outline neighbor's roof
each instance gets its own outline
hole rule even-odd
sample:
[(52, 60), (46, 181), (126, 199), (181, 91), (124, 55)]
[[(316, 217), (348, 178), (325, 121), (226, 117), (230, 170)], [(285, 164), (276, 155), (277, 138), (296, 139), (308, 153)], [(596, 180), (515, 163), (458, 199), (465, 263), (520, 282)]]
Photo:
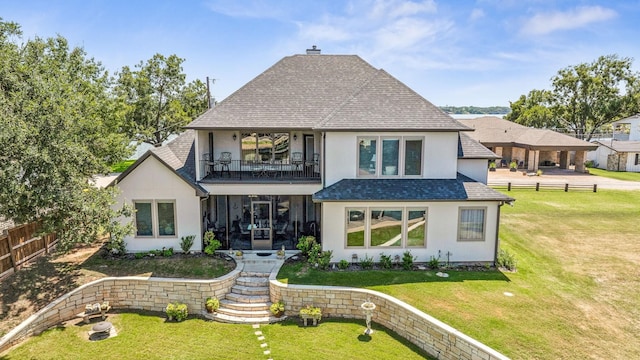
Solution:
[(197, 183), (195, 173), (195, 157), (194, 148), (195, 130), (187, 130), (166, 145), (149, 150), (142, 156), (124, 172), (117, 177), (110, 185), (117, 184), (149, 157), (152, 156), (158, 160), (179, 176), (186, 182), (195, 189), (198, 196), (205, 196), (209, 193)]
[(493, 152), (477, 141), (471, 138), (468, 133), (462, 132), (459, 133), (458, 150), (458, 158), (467, 159), (499, 159), (500, 157)]
[(568, 136), (551, 130), (531, 128), (506, 120), (493, 116), (487, 116), (473, 119), (461, 119), (460, 122), (476, 130), (469, 133), (470, 137), (489, 147), (502, 146), (510, 146), (524, 148), (534, 150), (564, 150), (568, 151), (575, 150), (595, 150), (597, 146), (585, 141)]
[(347, 131), (351, 130), (414, 131), (466, 131), (471, 130), (455, 120), (385, 71), (373, 67), (356, 55), (295, 55), (284, 58), (189, 124), (186, 128), (195, 129), (305, 129)]
[(635, 122), (640, 121), (640, 114), (635, 114), (628, 117), (612, 122), (612, 124), (613, 126), (621, 124), (629, 124)]
[(612, 141), (595, 141), (592, 143), (601, 145), (611, 149), (617, 152), (640, 153), (640, 141), (622, 141), (614, 140)]
[(495, 190), (482, 183), (478, 182), (458, 173), (457, 179), (344, 179), (328, 187), (317, 192), (313, 196), (313, 200), (318, 202), (333, 201), (351, 201), (355, 202), (372, 201), (405, 201), (409, 202), (424, 201), (499, 201), (510, 202), (514, 199)]

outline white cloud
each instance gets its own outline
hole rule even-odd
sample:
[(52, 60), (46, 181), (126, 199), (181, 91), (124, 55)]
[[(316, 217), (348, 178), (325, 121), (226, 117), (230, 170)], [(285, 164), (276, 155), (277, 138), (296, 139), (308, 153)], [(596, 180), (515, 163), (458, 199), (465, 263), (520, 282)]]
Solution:
[(471, 13), (469, 17), (470, 20), (473, 21), (481, 18), (485, 16), (485, 14), (483, 10), (478, 8), (474, 8)]
[(590, 6), (586, 7), (580, 7), (564, 12), (539, 13), (527, 20), (521, 30), (523, 34), (540, 35), (548, 34), (558, 30), (563, 30), (580, 28), (595, 22), (605, 21), (616, 17), (617, 13), (613, 10), (597, 6)]
[(351, 39), (352, 34), (346, 29), (338, 24), (319, 23), (313, 24), (314, 23), (308, 24), (298, 22), (299, 32), (298, 36), (303, 39), (308, 39), (316, 41), (322, 41), (339, 42)]
[(391, 50), (419, 50), (415, 48), (432, 42), (436, 38), (438, 34), (445, 32), (453, 25), (445, 21), (429, 21), (413, 18), (402, 18), (387, 24), (379, 30), (375, 32), (374, 37), (376, 45), (376, 52), (385, 52)]
[(280, 6), (268, 1), (262, 0), (239, 1), (227, 0), (209, 0), (205, 5), (212, 11), (231, 17), (256, 18), (281, 18), (285, 13), (286, 7)]

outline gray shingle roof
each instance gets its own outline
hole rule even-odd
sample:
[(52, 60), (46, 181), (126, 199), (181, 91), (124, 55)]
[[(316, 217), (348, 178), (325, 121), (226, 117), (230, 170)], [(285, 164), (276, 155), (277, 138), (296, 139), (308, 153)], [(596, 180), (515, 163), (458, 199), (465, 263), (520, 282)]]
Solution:
[(331, 201), (352, 201), (356, 202), (369, 201), (406, 201), (410, 202), (423, 201), (501, 201), (510, 202), (515, 200), (479, 182), (473, 180), (459, 173), (456, 179), (344, 179), (328, 187), (317, 192), (313, 196), (313, 200), (318, 202)]
[(530, 128), (510, 121), (493, 116), (486, 116), (473, 119), (459, 119), (460, 122), (476, 130), (469, 133), (470, 137), (480, 142), (486, 146), (512, 146), (540, 150), (595, 150), (597, 147), (588, 142), (565, 135), (551, 130)]
[(445, 113), (383, 70), (376, 69), (356, 55), (295, 55), (284, 58), (189, 124), (186, 128), (197, 129), (307, 129), (330, 130), (375, 130), (396, 131), (409, 130), (452, 131), (469, 129)]
[(195, 172), (195, 151), (194, 147), (195, 135), (195, 130), (187, 130), (166, 145), (149, 150), (124, 172), (117, 177), (112, 184), (119, 182), (150, 156), (154, 156), (162, 163), (171, 169), (186, 182), (196, 190), (197, 195), (201, 196), (205, 196), (208, 192), (197, 183)]
[(598, 144), (604, 146), (613, 150), (617, 152), (623, 152), (640, 153), (640, 141), (594, 141), (594, 144)]
[(464, 132), (459, 132), (458, 153), (458, 158), (469, 159), (496, 159), (501, 158), (477, 141), (471, 138), (468, 133)]

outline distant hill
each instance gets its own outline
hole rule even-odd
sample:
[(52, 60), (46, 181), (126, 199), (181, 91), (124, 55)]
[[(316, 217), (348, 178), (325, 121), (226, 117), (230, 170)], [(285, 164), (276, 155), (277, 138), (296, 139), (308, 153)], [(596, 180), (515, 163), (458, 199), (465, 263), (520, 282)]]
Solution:
[(502, 106), (479, 107), (473, 106), (464, 106), (460, 107), (452, 106), (440, 106), (439, 108), (445, 112), (449, 114), (477, 114), (481, 115), (486, 114), (506, 114), (510, 112), (510, 107)]

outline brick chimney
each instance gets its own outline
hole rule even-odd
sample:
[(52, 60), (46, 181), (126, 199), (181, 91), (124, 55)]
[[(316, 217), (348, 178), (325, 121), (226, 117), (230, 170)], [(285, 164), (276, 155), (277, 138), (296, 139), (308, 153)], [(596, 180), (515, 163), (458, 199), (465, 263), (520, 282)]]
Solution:
[(317, 55), (321, 54), (321, 49), (317, 49), (316, 45), (314, 45), (313, 44), (312, 49), (307, 49), (306, 52), (307, 55)]

